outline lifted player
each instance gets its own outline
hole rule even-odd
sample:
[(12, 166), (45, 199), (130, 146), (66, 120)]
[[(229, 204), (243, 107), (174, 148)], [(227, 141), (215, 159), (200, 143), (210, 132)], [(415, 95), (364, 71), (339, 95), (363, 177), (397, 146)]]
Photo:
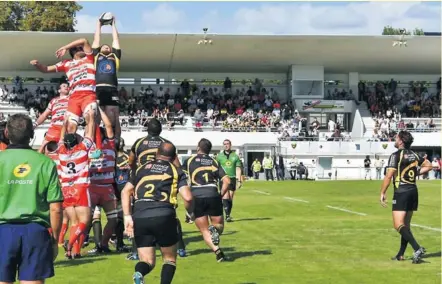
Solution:
[[(97, 114), (96, 89), (94, 57), (92, 49), (87, 39), (80, 39), (67, 44), (56, 51), (57, 58), (62, 58), (68, 51), (72, 58), (69, 60), (64, 60), (54, 65), (47, 66), (40, 63), (36, 59), (29, 62), (40, 71), (44, 73), (61, 72), (65, 72), (69, 82), (70, 94), (67, 110), (67, 121), (66, 132), (70, 134), (76, 133), (80, 117), (87, 117), (86, 123), (92, 126), (92, 133), (95, 133), (96, 143), (98, 150), (93, 153), (93, 157), (99, 157), (101, 154), (99, 150), (101, 149), (101, 138), (100, 131), (96, 131), (95, 119)], [(63, 138), (66, 130), (62, 128), (61, 138)]]
[(58, 90), (59, 96), (52, 99), (49, 103), (47, 108), (39, 117), (34, 124), (34, 130), (40, 125), (51, 115), (51, 120), (49, 129), (46, 134), (45, 138), (39, 150), (40, 154), (44, 152), (46, 144), (51, 141), (59, 142), (63, 125), (65, 118), (65, 114), (67, 109), (69, 97), (69, 87), (68, 83), (61, 83)]
[[(131, 152), (129, 158), (129, 163), (131, 167), (133, 173), (141, 166), (155, 159), (158, 148), (162, 142), (170, 142), (160, 136), (162, 130), (162, 126), (159, 120), (154, 118), (149, 121), (147, 128), (148, 136), (141, 138), (136, 141), (131, 149)], [(177, 226), (178, 224), (177, 230), (179, 235), (178, 250), (180, 257), (184, 257), (187, 255), (182, 235), (182, 228), (180, 222), (178, 218)], [(173, 163), (178, 168), (182, 167), (176, 154)], [(128, 255), (128, 259), (136, 259), (135, 253), (137, 252), (135, 246), (134, 248), (133, 254)]]
[[(217, 261), (220, 262), (224, 260), (225, 256), (219, 246), (220, 240), (220, 236), (224, 229), (223, 209), (222, 198), (228, 191), (230, 179), (216, 160), (209, 156), (213, 144), (208, 140), (203, 138), (198, 142), (197, 154), (184, 161), (183, 168), (188, 177), (194, 202), (194, 211), (195, 223), (202, 235), (206, 243), (212, 250), (215, 253)], [(218, 191), (218, 182), (222, 182), (221, 195)], [(209, 218), (211, 224), (209, 226)]]
[[(169, 142), (162, 142), (156, 154), (156, 159), (138, 168), (124, 188), (122, 194), (122, 201), (126, 233), (135, 240), (140, 260), (136, 265), (133, 277), (135, 284), (144, 284), (144, 276), (153, 270), (155, 263), (155, 248), (157, 244), (160, 248), (163, 260), (161, 279), (161, 284), (171, 284), (176, 268), (177, 245), (178, 238), (176, 213), (177, 197), (178, 191), (182, 197), (187, 211), (193, 212), (193, 204), (192, 195), (187, 182), (187, 178), (183, 171), (172, 163), (176, 156), (176, 148)], [(134, 197), (134, 205), (131, 211), (130, 197)]]
[(393, 178), (394, 192), (392, 206), (394, 227), (401, 236), (400, 250), (392, 260), (404, 260), (404, 255), (408, 242), (413, 247), (414, 251), (412, 259), (412, 263), (419, 263), (426, 250), (418, 244), (410, 230), (411, 221), (413, 214), (418, 208), (418, 192), (416, 184), (416, 178), (430, 171), (432, 167), (430, 162), (409, 149), (413, 142), (413, 137), (408, 131), (400, 131), (396, 137), (395, 147), (399, 149), (390, 156), (386, 169), (386, 173), (381, 187), (380, 202), (383, 207), (386, 207), (386, 192)]
[(224, 195), (222, 201), (224, 208), (226, 216), (226, 221), (231, 223), (232, 219), (231, 217), (231, 213), (233, 206), (233, 200), (236, 189), (240, 189), (242, 182), (241, 178), (242, 176), (242, 165), (241, 161), (239, 157), (236, 153), (232, 151), (232, 144), (230, 140), (226, 139), (223, 142), (224, 150), (218, 154), (216, 158), (217, 160), (231, 180), (228, 193)]
[(119, 118), (119, 106), (118, 81), (117, 74), (122, 52), (120, 46), (118, 31), (116, 27), (115, 16), (112, 23), (112, 48), (106, 44), (100, 46), (101, 32), (102, 23), (98, 19), (94, 39), (92, 45), (93, 53), (95, 57), (96, 77), (96, 92), (99, 103), (99, 107), (104, 111), (109, 118), (115, 130), (115, 136), (118, 141), (121, 135), (121, 128)]

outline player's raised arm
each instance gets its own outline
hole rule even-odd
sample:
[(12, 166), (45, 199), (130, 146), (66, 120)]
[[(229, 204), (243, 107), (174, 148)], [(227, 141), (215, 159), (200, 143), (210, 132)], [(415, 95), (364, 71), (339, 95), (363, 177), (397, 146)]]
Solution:
[(37, 60), (31, 60), (30, 63), (32, 65), (38, 70), (43, 73), (53, 73), (57, 72), (57, 69), (55, 65), (52, 65), (48, 66), (41, 63)]
[(101, 33), (101, 29), (102, 25), (100, 21), (101, 20), (97, 20), (96, 28), (94, 36), (94, 39), (92, 45), (92, 49), (98, 49), (100, 47)]
[[(116, 21), (115, 16), (114, 16), (112, 24), (112, 38), (113, 36), (112, 48), (117, 49), (115, 50), (119, 50), (121, 49), (120, 47), (119, 36), (118, 31), (116, 25)], [(121, 57), (121, 53), (119, 57), (118, 55), (119, 59)]]
[(89, 42), (86, 38), (83, 38), (76, 40), (60, 48), (56, 51), (56, 54), (57, 58), (61, 58), (66, 52), (68, 50), (75, 47), (82, 47), (84, 52), (87, 54), (91, 54), (92, 52), (92, 48)]

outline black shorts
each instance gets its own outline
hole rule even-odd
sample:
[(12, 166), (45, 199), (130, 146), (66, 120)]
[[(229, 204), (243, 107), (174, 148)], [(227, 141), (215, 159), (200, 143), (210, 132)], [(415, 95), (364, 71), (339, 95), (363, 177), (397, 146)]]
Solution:
[(408, 191), (402, 192), (395, 192), (393, 196), (392, 205), (392, 211), (417, 211), (418, 207), (418, 191), (417, 189), (413, 189)]
[(134, 218), (134, 236), (135, 242), (137, 247), (155, 247), (157, 244), (161, 247), (169, 247), (176, 244), (178, 242), (177, 221), (176, 216), (172, 215), (164, 216), (142, 218)]
[(216, 196), (218, 197), (203, 198), (199, 198), (195, 197), (194, 200), (194, 214), (196, 218), (202, 217), (205, 216), (223, 216), (223, 209), (222, 200), (220, 196)]
[[(228, 190), (232, 191), (236, 191), (236, 185), (237, 187), (236, 178), (232, 178), (231, 176), (230, 180), (230, 184), (228, 188)], [(221, 179), (221, 189), (222, 187), (222, 183), (223, 183)]]
[(119, 106), (119, 97), (118, 90), (116, 87), (106, 86), (97, 86), (96, 88), (96, 92), (97, 100), (99, 100), (99, 106)]

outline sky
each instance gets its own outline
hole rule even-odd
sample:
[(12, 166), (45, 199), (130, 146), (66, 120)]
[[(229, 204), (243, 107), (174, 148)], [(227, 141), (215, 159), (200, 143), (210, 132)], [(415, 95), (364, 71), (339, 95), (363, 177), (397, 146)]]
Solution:
[[(103, 12), (110, 12), (115, 15), (120, 33), (202, 33), (202, 28), (209, 28), (209, 33), (220, 34), (252, 34), (329, 35), (380, 35), (384, 26), (389, 25), (394, 27), (412, 30), (417, 27), (429, 32), (441, 32), (441, 3), (435, 2), (92, 2), (78, 1), (84, 7), (77, 15), (78, 22), (76, 28), (78, 32), (94, 32), (96, 21)], [(103, 28), (103, 32), (110, 32), (109, 26)]]

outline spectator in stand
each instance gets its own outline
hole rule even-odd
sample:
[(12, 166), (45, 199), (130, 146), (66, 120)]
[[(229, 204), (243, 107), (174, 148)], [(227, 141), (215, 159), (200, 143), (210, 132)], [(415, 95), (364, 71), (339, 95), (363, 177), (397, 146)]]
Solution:
[(433, 175), (435, 179), (441, 179), (441, 170), (440, 159), (434, 157), (432, 163), (432, 167)]

